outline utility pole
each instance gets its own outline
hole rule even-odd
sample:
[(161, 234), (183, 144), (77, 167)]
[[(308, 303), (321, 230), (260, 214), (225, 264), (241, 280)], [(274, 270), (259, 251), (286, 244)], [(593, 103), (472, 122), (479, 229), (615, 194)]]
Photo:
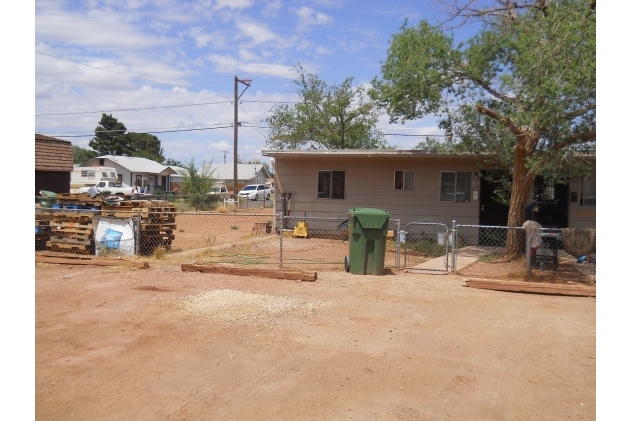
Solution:
[[(252, 81), (248, 79), (243, 80), (239, 80), (237, 76), (235, 76), (234, 97), (234, 155), (233, 159), (234, 163), (234, 181), (233, 190), (235, 197), (238, 193), (237, 188), (238, 171), (237, 170), (238, 159), (237, 158), (238, 154), (237, 150), (238, 146), (238, 101), (248, 87), (249, 88)], [(238, 93), (238, 82), (247, 86), (240, 95)]]

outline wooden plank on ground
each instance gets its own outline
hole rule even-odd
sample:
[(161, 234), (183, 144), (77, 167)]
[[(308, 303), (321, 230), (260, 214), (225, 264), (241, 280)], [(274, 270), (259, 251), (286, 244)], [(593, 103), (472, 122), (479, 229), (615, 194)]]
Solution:
[(57, 256), (49, 256), (42, 254), (35, 254), (35, 263), (67, 264), (72, 265), (83, 265), (106, 266), (115, 266), (130, 265), (137, 268), (149, 268), (149, 262), (138, 262), (120, 259), (112, 259), (97, 257), (82, 256), (85, 258), (76, 258), (76, 256), (67, 257)]
[(317, 277), (317, 272), (287, 272), (274, 270), (250, 268), (232, 267), (215, 265), (193, 264), (181, 264), (181, 271), (188, 272), (217, 273), (244, 276), (260, 276), (269, 278), (280, 279), (296, 280), (312, 282), (316, 281)]
[(580, 296), (583, 297), (596, 297), (596, 286), (594, 286), (559, 284), (538, 282), (516, 281), (509, 281), (490, 279), (466, 279), (465, 281), (469, 287), (481, 289), (486, 289), (502, 291), (530, 293), (553, 295)]

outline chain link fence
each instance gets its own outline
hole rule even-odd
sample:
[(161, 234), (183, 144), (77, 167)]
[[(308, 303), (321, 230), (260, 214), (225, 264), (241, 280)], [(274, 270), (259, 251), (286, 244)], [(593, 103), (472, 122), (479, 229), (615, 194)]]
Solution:
[[(277, 232), (282, 234), (281, 248), (283, 269), (306, 270), (324, 266), (327, 270), (344, 270), (344, 257), (349, 255), (348, 228), (348, 218), (326, 218), (287, 216), (278, 215), (275, 224)], [(399, 267), (399, 240), (398, 236), (400, 220), (391, 218), (388, 222), (384, 263), (385, 268), (395, 269)]]
[[(187, 260), (202, 263), (227, 263), (298, 270), (315, 270), (323, 268), (344, 271), (344, 257), (349, 254), (348, 231), (348, 220), (344, 218), (283, 217), (279, 214), (273, 214), (270, 209), (240, 209), (220, 208), (221, 211), (178, 211), (177, 202), (132, 200), (113, 205), (79, 202), (71, 204), (56, 204), (54, 209), (36, 207), (35, 218), (36, 232), (34, 249), (68, 253), (116, 257), (139, 256)], [(399, 268), (398, 220), (390, 219), (388, 227), (385, 261), (385, 268)]]
[(449, 234), (449, 228), (443, 224), (432, 222), (413, 222), (406, 225), (400, 236), (404, 253), (404, 267), (411, 269), (420, 269), (432, 271), (441, 271), (443, 272), (448, 270), (448, 255), (452, 243)]

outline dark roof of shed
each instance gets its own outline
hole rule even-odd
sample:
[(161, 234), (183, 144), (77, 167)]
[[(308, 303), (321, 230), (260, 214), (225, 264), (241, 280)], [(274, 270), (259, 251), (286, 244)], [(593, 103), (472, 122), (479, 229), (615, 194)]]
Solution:
[(35, 171), (48, 171), (73, 172), (73, 155), (71, 142), (39, 134), (35, 134)]

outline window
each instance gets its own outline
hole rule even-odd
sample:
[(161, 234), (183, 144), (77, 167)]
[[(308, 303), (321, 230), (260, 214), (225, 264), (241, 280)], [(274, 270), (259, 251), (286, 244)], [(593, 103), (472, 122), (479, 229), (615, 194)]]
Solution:
[(471, 172), (441, 172), (440, 189), (440, 201), (453, 202), (471, 202)]
[(317, 198), (326, 199), (345, 199), (345, 171), (331, 171), (327, 170), (325, 171), (318, 171)]
[(262, 182), (262, 178), (256, 178), (256, 184), (261, 184)]
[(93, 179), (95, 178), (95, 173), (94, 171), (86, 170), (82, 170), (81, 173), (81, 177), (83, 177)]
[(122, 184), (123, 176), (122, 174), (118, 174), (117, 179), (117, 180), (120, 184), (121, 182)]
[(414, 187), (414, 171), (394, 171), (394, 190), (406, 190), (411, 191)]
[(104, 160), (105, 159), (101, 158), (99, 160), (99, 166), (104, 166)]
[(596, 180), (594, 175), (585, 179), (581, 179), (579, 188), (580, 190), (580, 206), (596, 206)]
[(112, 178), (116, 178), (116, 173), (114, 172), (112, 172), (110, 173)]
[(107, 178), (107, 172), (102, 172), (101, 175), (102, 173), (102, 177)]

